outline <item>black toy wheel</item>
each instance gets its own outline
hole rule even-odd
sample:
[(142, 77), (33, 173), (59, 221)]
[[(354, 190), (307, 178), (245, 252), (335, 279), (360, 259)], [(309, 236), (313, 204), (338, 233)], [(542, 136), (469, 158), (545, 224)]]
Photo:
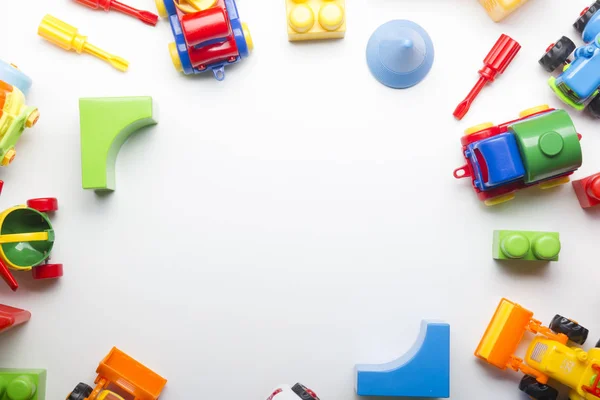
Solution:
[(299, 396), (300, 399), (305, 400), (320, 400), (316, 394), (314, 392), (303, 385), (299, 383), (297, 383), (292, 387), (292, 391)]
[(568, 59), (572, 52), (576, 50), (576, 45), (567, 37), (563, 36), (562, 38), (558, 40), (555, 44), (550, 46), (546, 51), (545, 55), (539, 60), (539, 64), (548, 72), (552, 72), (568, 61)]
[(552, 387), (538, 382), (535, 377), (529, 375), (525, 375), (522, 379), (519, 385), (519, 389), (523, 392), (527, 394), (531, 398), (537, 400), (556, 400), (558, 396), (558, 391)]
[(600, 96), (598, 95), (588, 104), (587, 108), (590, 114), (596, 118), (600, 118)]
[(589, 7), (583, 10), (579, 17), (573, 25), (574, 28), (581, 34), (592, 17), (600, 8), (600, 0), (598, 0), (593, 4)]
[(552, 320), (549, 327), (553, 332), (566, 335), (570, 341), (576, 344), (583, 345), (587, 339), (589, 331), (585, 328), (577, 323), (570, 320), (559, 315), (556, 315)]
[(88, 385), (84, 383), (79, 383), (66, 399), (67, 400), (83, 400), (89, 396), (92, 392), (93, 388)]

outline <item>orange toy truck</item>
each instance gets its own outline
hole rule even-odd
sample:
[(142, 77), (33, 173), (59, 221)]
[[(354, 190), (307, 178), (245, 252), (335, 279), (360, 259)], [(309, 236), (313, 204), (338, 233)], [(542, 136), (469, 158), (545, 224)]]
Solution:
[[(600, 400), (600, 343), (587, 352), (576, 345), (583, 345), (588, 335), (588, 330), (572, 320), (556, 315), (548, 327), (542, 326), (541, 322), (533, 318), (532, 312), (506, 299), (502, 299), (475, 353), (477, 357), (502, 370), (509, 368), (526, 374), (518, 387), (532, 399), (541, 400), (556, 400), (559, 392), (547, 383), (551, 379), (570, 388), (569, 396), (570, 400)], [(526, 332), (536, 334), (528, 348), (524, 360), (514, 355)]]
[(168, 381), (118, 349), (113, 347), (109, 354), (101, 361), (96, 371), (98, 375), (95, 381), (96, 387), (94, 388), (84, 383), (79, 383), (66, 399), (67, 400), (157, 400)]

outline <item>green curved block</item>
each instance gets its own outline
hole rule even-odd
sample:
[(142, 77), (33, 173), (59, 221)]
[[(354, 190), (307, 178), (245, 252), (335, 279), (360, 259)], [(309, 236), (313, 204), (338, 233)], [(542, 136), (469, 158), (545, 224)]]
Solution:
[(115, 191), (115, 165), (117, 156), (122, 145), (133, 133), (141, 128), (158, 123), (154, 116), (153, 101), (151, 97), (115, 97), (113, 98), (82, 98), (79, 103), (82, 168), (82, 185), (84, 189), (92, 189), (100, 191)]

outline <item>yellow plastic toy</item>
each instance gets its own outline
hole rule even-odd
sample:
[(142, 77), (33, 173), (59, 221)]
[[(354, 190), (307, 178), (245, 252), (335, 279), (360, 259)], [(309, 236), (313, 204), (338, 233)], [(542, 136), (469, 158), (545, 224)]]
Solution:
[(527, 0), (478, 0), (481, 4), (486, 10), (489, 15), (495, 22), (499, 22), (505, 18), (521, 6), (527, 2)]
[(300, 41), (344, 38), (346, 30), (346, 18), (345, 0), (286, 0), (286, 4), (288, 27), (288, 37), (289, 41)]
[(124, 59), (111, 54), (87, 42), (87, 36), (79, 35), (78, 29), (50, 15), (46, 15), (43, 19), (38, 29), (38, 34), (52, 43), (68, 51), (74, 50), (80, 55), (83, 51), (109, 63), (117, 69), (124, 72), (128, 70), (129, 63)]
[[(572, 320), (556, 315), (548, 327), (542, 326), (541, 322), (533, 318), (532, 312), (506, 299), (502, 299), (475, 353), (477, 357), (502, 370), (509, 368), (526, 374), (521, 381), (519, 388), (533, 399), (556, 400), (559, 392), (553, 387), (548, 385), (549, 378), (571, 388), (569, 395), (570, 400), (600, 400), (600, 343), (587, 352), (571, 344), (581, 345), (587, 340), (588, 330)], [(524, 360), (514, 355), (526, 331), (536, 334), (527, 351)]]

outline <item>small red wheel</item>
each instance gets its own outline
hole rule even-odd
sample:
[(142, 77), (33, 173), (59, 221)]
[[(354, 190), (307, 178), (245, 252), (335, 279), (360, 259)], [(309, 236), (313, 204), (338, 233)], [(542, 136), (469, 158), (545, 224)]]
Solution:
[(31, 199), (27, 201), (27, 206), (36, 210), (44, 213), (58, 210), (58, 202), (56, 198), (38, 198), (36, 199)]
[(42, 264), (42, 265), (32, 268), (32, 274), (33, 278), (37, 280), (46, 279), (55, 279), (63, 276), (63, 264)]

